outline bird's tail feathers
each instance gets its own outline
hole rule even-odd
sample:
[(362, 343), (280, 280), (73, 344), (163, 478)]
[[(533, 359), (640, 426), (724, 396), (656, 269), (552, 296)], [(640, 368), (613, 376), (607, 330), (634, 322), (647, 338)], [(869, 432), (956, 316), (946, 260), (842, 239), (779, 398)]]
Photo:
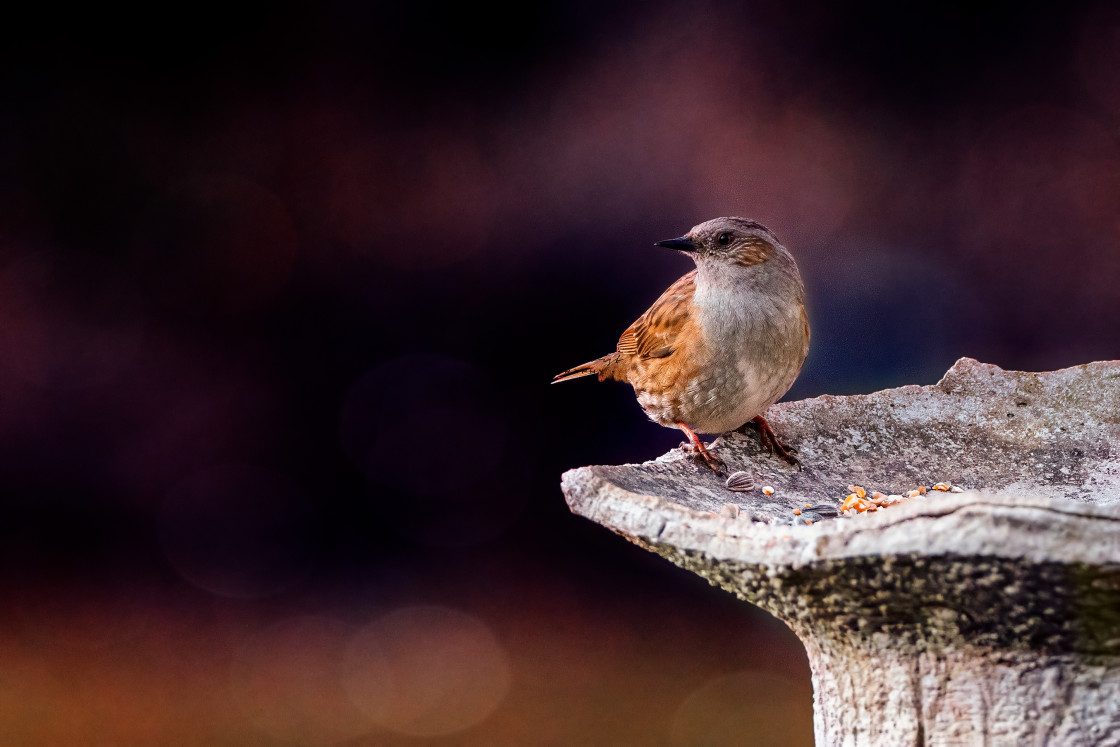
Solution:
[(618, 354), (613, 353), (603, 357), (575, 367), (556, 375), (552, 380), (553, 384), (568, 380), (592, 375), (596, 375), (601, 381), (609, 375), (608, 368), (617, 360)]

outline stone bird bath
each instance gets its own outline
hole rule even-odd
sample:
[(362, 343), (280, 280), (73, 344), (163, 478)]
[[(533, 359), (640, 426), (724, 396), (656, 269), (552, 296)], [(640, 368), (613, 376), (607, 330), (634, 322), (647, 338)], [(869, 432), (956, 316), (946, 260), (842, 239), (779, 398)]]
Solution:
[[(731, 471), (747, 471), (755, 488), (733, 493), (718, 474), (677, 450), (645, 464), (583, 467), (565, 473), (561, 486), (571, 509), (785, 621), (805, 644), (812, 672), (816, 742), (821, 745), (998, 744), (1120, 744), (1120, 361), (1099, 362), (1048, 373), (1011, 372), (964, 357), (935, 386), (908, 386), (866, 395), (818, 398), (775, 405), (766, 413), (774, 428), (798, 453), (804, 468), (798, 472), (761, 450), (755, 437), (733, 434), (720, 440), (715, 451)], [(948, 481), (966, 492), (934, 492), (871, 512), (836, 516), (805, 505), (839, 507), (853, 484), (892, 495)]]

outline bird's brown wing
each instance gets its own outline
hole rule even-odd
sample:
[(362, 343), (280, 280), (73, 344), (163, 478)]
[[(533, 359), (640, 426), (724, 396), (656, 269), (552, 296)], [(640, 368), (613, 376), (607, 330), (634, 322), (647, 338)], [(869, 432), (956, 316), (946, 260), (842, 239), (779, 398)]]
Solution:
[(694, 270), (682, 277), (666, 290), (650, 308), (622, 334), (618, 342), (617, 349), (619, 353), (641, 359), (662, 358), (671, 355), (676, 348), (677, 338), (685, 327), (690, 314), (696, 283), (696, 271)]

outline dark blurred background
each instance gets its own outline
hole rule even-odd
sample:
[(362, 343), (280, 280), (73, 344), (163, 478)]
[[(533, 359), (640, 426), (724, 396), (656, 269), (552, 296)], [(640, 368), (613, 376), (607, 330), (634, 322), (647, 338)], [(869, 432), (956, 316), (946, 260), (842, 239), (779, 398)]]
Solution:
[(437, 2), (163, 6), (146, 10), (10, 11), (0, 31), (0, 591), (0, 740), (5, 743), (802, 744), (811, 742), (810, 674), (798, 641), (777, 621), (566, 511), (559, 475), (581, 464), (647, 460), (678, 444), (679, 434), (647, 423), (628, 388), (583, 381), (550, 388), (552, 374), (612, 350), (618, 335), (689, 263), (652, 245), (717, 215), (742, 215), (766, 223), (796, 254), (808, 286), (814, 345), (789, 399), (933, 382), (964, 354), (1011, 369), (1047, 370), (1120, 355), (1120, 15), (1112, 3), (712, 3), (538, 2), (501, 7)]

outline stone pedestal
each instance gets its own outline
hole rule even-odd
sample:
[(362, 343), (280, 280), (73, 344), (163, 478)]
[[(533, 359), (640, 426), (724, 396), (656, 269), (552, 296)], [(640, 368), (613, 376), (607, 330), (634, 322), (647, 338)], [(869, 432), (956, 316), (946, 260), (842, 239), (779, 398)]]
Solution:
[[(820, 398), (776, 405), (766, 414), (777, 432), (797, 450), (805, 468), (798, 472), (762, 452), (753, 438), (736, 434), (721, 439), (714, 449), (730, 471), (749, 471), (755, 490), (730, 492), (724, 478), (677, 450), (644, 465), (584, 467), (564, 474), (562, 486), (571, 509), (783, 619), (806, 645), (813, 676), (818, 745), (988, 744), (1120, 744), (1120, 362), (1096, 363), (1049, 373), (1010, 372), (963, 358), (935, 386), (907, 387), (858, 396)], [(890, 494), (946, 481), (966, 489), (963, 493), (937, 492), (864, 514), (832, 518), (805, 505), (841, 504), (851, 483)]]

